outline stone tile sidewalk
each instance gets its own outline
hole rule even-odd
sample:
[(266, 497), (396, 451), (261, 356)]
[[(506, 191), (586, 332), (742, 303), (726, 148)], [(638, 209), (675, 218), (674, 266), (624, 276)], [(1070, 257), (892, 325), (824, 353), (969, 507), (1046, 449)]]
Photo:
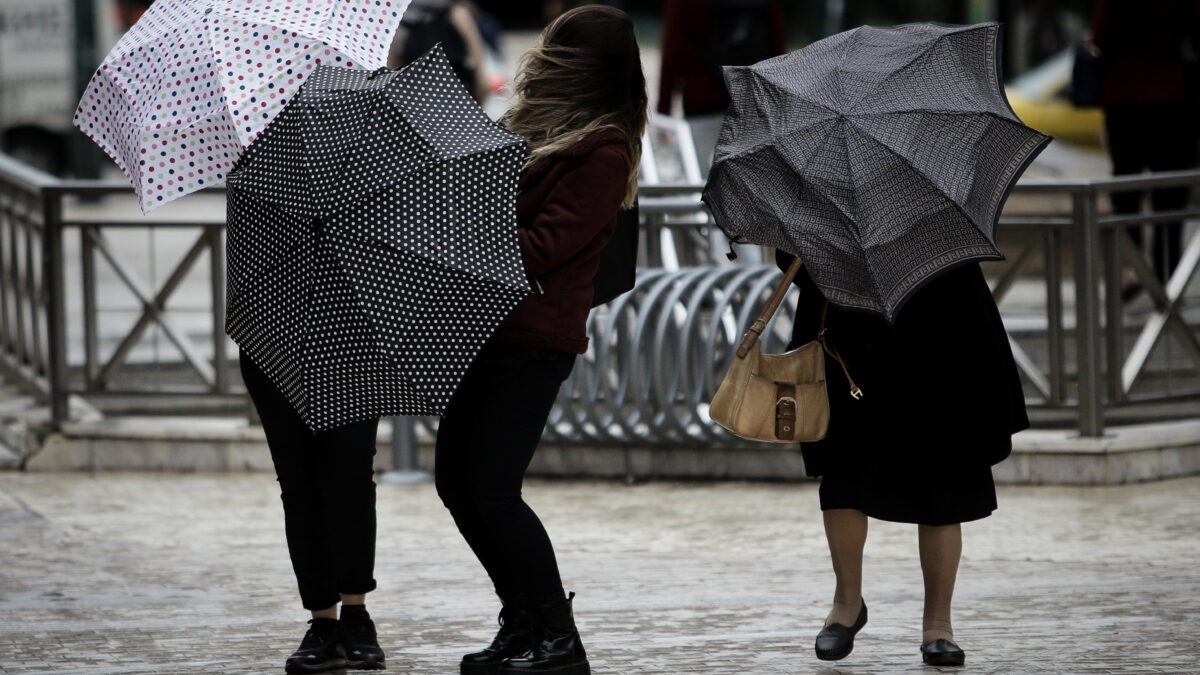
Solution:
[[(305, 628), (286, 554), (277, 488), (267, 474), (0, 474), (0, 674), (278, 673)], [(597, 673), (882, 673), (926, 671), (919, 659), (921, 588), (914, 527), (872, 522), (865, 590), (872, 616), (849, 659), (831, 665), (815, 660), (810, 645), (826, 611), (832, 584), (813, 484), (651, 484), (635, 486), (600, 482), (535, 482), (526, 491), (552, 533), (568, 587), (578, 591), (577, 615)], [(991, 518), (968, 526), (956, 607), (957, 636), (968, 653), (967, 673), (1200, 673), (1200, 477), (1158, 483), (1099, 488), (1008, 487), (1000, 490), (1001, 509)], [(379, 590), (370, 597), (392, 673), (457, 673), (457, 657), (490, 639), (496, 608), (483, 575), (429, 485), (380, 487)]]

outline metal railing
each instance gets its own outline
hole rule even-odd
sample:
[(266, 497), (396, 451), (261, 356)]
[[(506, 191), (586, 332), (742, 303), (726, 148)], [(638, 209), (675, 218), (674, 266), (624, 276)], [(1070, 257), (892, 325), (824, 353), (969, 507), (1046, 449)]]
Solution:
[[(0, 156), (0, 369), (50, 406), (56, 423), (68, 419), (67, 397), (79, 395), (105, 409), (107, 400), (137, 400), (148, 406), (186, 411), (244, 406), (244, 393), (230, 371), (234, 347), (223, 334), (224, 284), (223, 210), (163, 209), (145, 218), (132, 209), (100, 208), (86, 200), (134, 205), (128, 185), (120, 181), (60, 181)], [(1188, 293), (1200, 261), (1200, 232), (1191, 237), (1173, 277), (1161, 285), (1124, 230), (1133, 223), (1163, 223), (1200, 216), (1199, 209), (1119, 217), (1102, 213), (1108, 192), (1200, 185), (1200, 171), (1098, 181), (1019, 184), (1012, 198), (1046, 199), (1045, 210), (1002, 217), (1003, 232), (1022, 233), (1007, 266), (994, 281), (994, 293), (1001, 306), (1014, 289), (1037, 280), (1044, 297), (1038, 315), (1008, 327), (1031, 406), (1072, 416), (1082, 435), (1102, 435), (1107, 413), (1144, 401), (1179, 405), (1200, 394), (1200, 350), (1196, 338), (1197, 304)], [(562, 390), (546, 433), (549, 440), (574, 443), (693, 444), (735, 442), (707, 418), (707, 403), (729, 362), (731, 347), (780, 275), (755, 247), (744, 247), (736, 264), (726, 259), (727, 244), (699, 204), (699, 186), (647, 187), (642, 192), (643, 233), (642, 266), (636, 290), (589, 317), (592, 346)], [(119, 241), (121, 232), (140, 229), (150, 233), (171, 233), (177, 242), (174, 265), (147, 275), (144, 258)], [(1150, 308), (1132, 312), (1120, 303), (1121, 267), (1137, 270), (1150, 300)], [(792, 302), (786, 302), (764, 348), (777, 349), (787, 340)], [(118, 295), (124, 297), (122, 328), (106, 318)], [(193, 305), (181, 310), (169, 305), (186, 284)], [(168, 356), (143, 349), (152, 332)], [(209, 191), (211, 204), (222, 202), (219, 189)], [(1163, 349), (1179, 353), (1164, 365)]]

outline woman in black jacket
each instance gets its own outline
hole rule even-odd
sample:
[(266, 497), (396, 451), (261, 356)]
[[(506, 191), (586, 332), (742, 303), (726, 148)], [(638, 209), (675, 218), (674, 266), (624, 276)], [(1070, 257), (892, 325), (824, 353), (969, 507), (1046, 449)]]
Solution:
[[(878, 315), (841, 309), (830, 303), (825, 325), (827, 342), (839, 352), (864, 395), (856, 401), (840, 365), (827, 355), (826, 372), (831, 419), (825, 439), (801, 446), (807, 474), (821, 477), (820, 501), (836, 579), (833, 608), (815, 642), (818, 659), (839, 660), (851, 652), (855, 635), (867, 621), (867, 609), (862, 597), (862, 565), (868, 518), (917, 524), (925, 593), (921, 652), (925, 663), (933, 665), (962, 665), (966, 656), (954, 641), (950, 609), (961, 550), (961, 523), (987, 517), (997, 506), (991, 467), (1011, 454), (1011, 435), (1029, 426), (1020, 379), (999, 313), (978, 263), (970, 263), (943, 273), (914, 294), (901, 309), (893, 325)], [(795, 279), (800, 292), (790, 348), (816, 339), (825, 298), (803, 268)], [(786, 269), (794, 257), (777, 250), (777, 264)]]
[(564, 591), (552, 545), (542, 523), (521, 496), (523, 478), (560, 387), (589, 343), (585, 331), (599, 255), (615, 229), (618, 208), (636, 196), (636, 175), (646, 117), (647, 96), (632, 21), (622, 10), (591, 4), (565, 13), (544, 30), (540, 44), (525, 54), (515, 82), (518, 102), (502, 121), (512, 131), (529, 139), (530, 153), (519, 183), (517, 235), (525, 269), (535, 293), (518, 304), (469, 368), (439, 425), (435, 463), (437, 492), (490, 578), (502, 602), (501, 627), (489, 648), (462, 657), (462, 673), (526, 673), (587, 674), (590, 667), (573, 619), (571, 598)]

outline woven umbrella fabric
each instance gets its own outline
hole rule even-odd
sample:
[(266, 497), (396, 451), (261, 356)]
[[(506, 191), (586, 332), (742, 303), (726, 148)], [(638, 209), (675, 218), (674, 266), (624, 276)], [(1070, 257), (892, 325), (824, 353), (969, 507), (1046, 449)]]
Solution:
[(220, 184), (242, 151), (265, 129), (314, 69), (322, 64), (375, 69), (385, 65), (392, 40), (409, 0), (156, 0), (104, 59), (82, 95), (73, 124), (97, 143), (129, 177), (144, 213), (199, 189)]
[(516, 215), (517, 182), (526, 151), (524, 139), (492, 122), (458, 81), (440, 47), (399, 71), (368, 72), (320, 66), (293, 100), (244, 155), (228, 178), (227, 333), (282, 391), (314, 432), (388, 415), (442, 415), (471, 361), (503, 320), (530, 291), (519, 252)]
[(811, 277), (830, 301), (846, 307), (876, 312), (893, 321), (904, 301), (939, 272), (970, 261), (1003, 259), (994, 242), (999, 212), (1017, 178), (1051, 139), (1021, 123), (1008, 104), (998, 72), (998, 24), (949, 26), (924, 23), (885, 28), (863, 27), (832, 36), (791, 53), (744, 67), (724, 69), (732, 101), (720, 133), (713, 166), (702, 198), (730, 240), (780, 248), (803, 259)]

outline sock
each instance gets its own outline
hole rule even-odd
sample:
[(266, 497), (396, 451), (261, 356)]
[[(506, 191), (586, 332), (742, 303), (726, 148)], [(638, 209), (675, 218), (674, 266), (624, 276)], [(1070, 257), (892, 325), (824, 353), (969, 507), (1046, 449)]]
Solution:
[(361, 618), (369, 619), (370, 617), (365, 605), (349, 605), (343, 604), (341, 607), (341, 617), (343, 620)]

